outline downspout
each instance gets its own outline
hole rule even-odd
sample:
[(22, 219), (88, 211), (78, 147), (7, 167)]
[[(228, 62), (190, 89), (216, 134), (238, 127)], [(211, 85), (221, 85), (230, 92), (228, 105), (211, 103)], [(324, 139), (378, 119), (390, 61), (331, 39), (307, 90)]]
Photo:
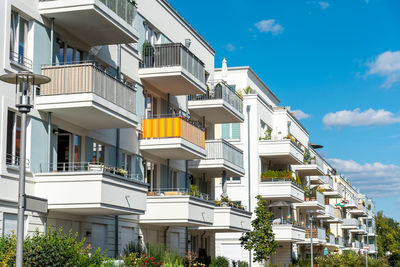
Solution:
[[(249, 105), (246, 106), (247, 116), (247, 120), (248, 138), (247, 142), (248, 152), (247, 158), (248, 160), (248, 203), (248, 207), (250, 213), (251, 211), (251, 188), (250, 190), (251, 183), (250, 176), (251, 178), (250, 161), (251, 163), (250, 156), (250, 113), (251, 106)], [(249, 254), (249, 266), (251, 267), (252, 265), (252, 253), (250, 249)]]
[(169, 230), (170, 226), (167, 226), (164, 232), (164, 247), (167, 248), (167, 231)]
[[(189, 181), (188, 164), (188, 160), (185, 160), (185, 187), (187, 191), (189, 188)], [(185, 227), (185, 252), (188, 252), (189, 250), (189, 232), (188, 227)]]
[(54, 62), (54, 18), (52, 18), (50, 19), (51, 23), (51, 27), (50, 25), (51, 30), (50, 35), (51, 40), (50, 53), (51, 53), (50, 57), (50, 61), (53, 66)]
[(114, 219), (115, 221), (114, 226), (115, 224), (114, 235), (115, 240), (114, 245), (114, 257), (117, 258), (119, 253), (119, 241), (118, 243), (119, 237), (119, 224), (118, 215), (115, 215)]
[[(119, 168), (121, 167), (121, 163), (120, 154), (119, 152), (120, 148), (120, 130), (118, 127), (116, 130), (116, 167)], [(119, 43), (117, 46), (117, 77), (120, 81), (121, 79), (121, 46)], [(122, 167), (126, 167), (127, 166), (122, 166)]]
[(46, 171), (51, 171), (52, 162), (51, 155), (51, 133), (52, 135), (51, 126), (51, 112), (48, 112), (48, 168), (50, 168)]

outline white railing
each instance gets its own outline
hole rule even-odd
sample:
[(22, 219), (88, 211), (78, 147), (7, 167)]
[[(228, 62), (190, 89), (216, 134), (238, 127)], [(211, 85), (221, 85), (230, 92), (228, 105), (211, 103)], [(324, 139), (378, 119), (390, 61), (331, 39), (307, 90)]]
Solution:
[[(6, 165), (11, 167), (15, 167), (18, 168), (20, 164), (20, 156), (18, 156), (10, 154), (6, 154)], [(29, 168), (30, 164), (30, 162), (27, 158), (25, 161), (25, 168)]]
[(329, 244), (335, 244), (335, 236), (333, 234), (329, 234)]
[(142, 55), (143, 60), (138, 67), (143, 68), (156, 68), (177, 66), (181, 66), (195, 77), (201, 82), (205, 85), (205, 70), (204, 63), (199, 59), (186, 47), (180, 43), (170, 43), (166, 44), (157, 44), (153, 46), (148, 46), (143, 48)]
[(60, 163), (41, 163), (37, 172), (38, 173), (63, 173), (86, 172), (96, 172), (107, 173), (123, 177), (124, 178), (135, 180), (142, 182), (144, 181), (144, 176), (141, 170), (133, 171), (127, 171), (125, 167), (118, 168), (106, 165), (107, 164), (96, 162), (97, 163), (89, 162), (64, 162)]
[(324, 176), (308, 176), (310, 177), (310, 181), (320, 181), (320, 183), (323, 183), (324, 181)]
[(324, 228), (317, 228), (317, 238), (320, 240), (325, 240), (326, 238), (326, 229)]
[(223, 159), (228, 161), (242, 168), (243, 168), (243, 151), (223, 139), (218, 139), (220, 140), (206, 140), (205, 143), (205, 148), (207, 152), (207, 158), (205, 159)]
[(332, 177), (328, 176), (323, 176), (324, 178), (324, 183), (327, 184), (333, 189), (333, 181)]
[(217, 99), (223, 99), (238, 111), (243, 114), (243, 101), (241, 96), (232, 88), (224, 81), (222, 80), (220, 81), (208, 81), (208, 83), (207, 83), (211, 88), (211, 90), (207, 90), (207, 94), (190, 95), (189, 98), (190, 101), (206, 100)]
[(343, 238), (340, 236), (339, 236), (335, 239), (335, 243), (338, 245), (340, 246), (338, 247), (343, 247)]
[(120, 17), (129, 24), (129, 25), (134, 26), (135, 22), (136, 6), (131, 1), (127, 0), (99, 0)]
[(352, 248), (360, 249), (361, 248), (361, 244), (360, 241), (356, 240), (352, 242)]
[(324, 205), (325, 201), (325, 198), (323, 194), (317, 191), (316, 192), (316, 198), (317, 202), (321, 205)]
[(51, 82), (41, 86), (40, 95), (48, 96), (53, 95), (63, 95), (76, 94), (93, 93), (132, 113), (136, 113), (135, 103), (136, 91), (132, 86), (119, 80), (108, 73), (100, 66), (93, 62), (84, 62), (84, 63), (61, 65), (42, 66), (42, 74), (51, 78)]

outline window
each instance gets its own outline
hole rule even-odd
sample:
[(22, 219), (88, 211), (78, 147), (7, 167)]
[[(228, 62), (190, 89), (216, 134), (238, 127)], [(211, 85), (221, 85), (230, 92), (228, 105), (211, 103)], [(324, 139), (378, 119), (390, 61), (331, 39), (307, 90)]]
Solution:
[(69, 45), (65, 42), (59, 39), (58, 40), (59, 50), (58, 55), (59, 65), (68, 64), (78, 63), (82, 61), (83, 61), (83, 51), (80, 50), (73, 47)]
[(7, 158), (7, 162), (5, 162), (9, 165), (18, 165), (19, 163), (20, 152), (21, 136), (21, 119), (19, 115), (12, 111), (8, 111), (7, 126), (7, 144), (6, 148)]
[(222, 138), (228, 140), (233, 139), (238, 140), (236, 139), (240, 140), (240, 123), (232, 123), (230, 124), (222, 124)]
[(105, 145), (97, 142), (93, 142), (92, 160), (93, 163), (105, 163)]
[(13, 61), (25, 66), (25, 67), (32, 68), (32, 60), (27, 59), (28, 47), (28, 34), (30, 26), (29, 21), (20, 16), (17, 12), (11, 10), (10, 33), (10, 59)]
[(240, 183), (241, 181), (241, 177), (228, 177), (227, 180), (227, 182), (234, 183)]

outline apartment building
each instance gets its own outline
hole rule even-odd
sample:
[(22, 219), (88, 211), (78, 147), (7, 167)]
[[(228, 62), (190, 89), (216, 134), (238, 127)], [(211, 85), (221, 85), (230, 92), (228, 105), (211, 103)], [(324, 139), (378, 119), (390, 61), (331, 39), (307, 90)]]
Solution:
[(242, 232), (250, 229), (251, 214), (239, 205), (221, 206), (213, 200), (219, 197), (214, 191), (215, 177), (244, 176), (243, 151), (224, 140), (215, 138), (214, 125), (222, 123), (239, 123), (243, 122), (242, 98), (227, 85), (214, 79), (214, 50), (208, 43), (166, 0), (90, 0), (77, 3), (71, 0), (39, 0), (31, 1), (7, 0), (2, 2), (1, 15), (4, 19), (0, 25), (6, 37), (0, 43), (1, 59), (1, 74), (28, 71), (45, 75), (51, 78), (51, 82), (36, 88), (33, 108), (28, 117), (27, 138), (27, 162), (20, 163), (21, 125), (20, 116), (15, 106), (16, 100), (15, 87), (1, 81), (0, 200), (0, 233), (6, 235), (16, 230), (17, 196), (19, 164), (27, 164), (26, 194), (47, 199), (49, 212), (46, 216), (26, 211), (25, 233), (30, 234), (37, 229), (43, 233), (45, 226), (75, 232), (94, 248), (107, 249), (109, 256), (118, 256), (128, 242), (140, 240), (147, 245), (165, 245), (181, 253), (192, 249), (202, 256), (214, 256), (215, 232)]
[[(349, 209), (346, 203), (347, 199), (360, 199), (357, 194), (350, 195), (354, 188), (347, 189), (348, 182), (322, 157), (316, 152), (320, 146), (311, 143), (308, 132), (295, 117), (290, 108), (279, 106), (279, 99), (256, 74), (250, 67), (228, 67), (225, 59), (221, 68), (215, 70), (214, 77), (223, 80), (238, 91), (242, 92), (244, 113), (244, 122), (240, 124), (223, 124), (215, 126), (215, 133), (243, 150), (245, 175), (240, 177), (234, 176), (227, 179), (220, 179), (216, 185), (216, 192), (221, 192), (221, 185), (226, 184), (226, 192), (233, 201), (242, 203), (253, 211), (256, 205), (256, 196), (260, 195), (268, 202), (268, 210), (273, 213), (272, 223), (275, 239), (279, 244), (276, 254), (272, 256), (272, 263), (281, 266), (288, 266), (294, 260), (311, 254), (311, 241), (312, 243), (314, 256), (326, 253), (339, 253), (348, 247), (347, 242), (357, 244), (359, 253), (362, 247), (360, 242), (373, 243), (372, 238), (367, 241), (360, 230), (365, 228), (364, 213), (360, 214)], [(216, 253), (237, 260), (249, 261), (251, 255), (242, 249), (239, 240), (241, 233), (217, 233), (216, 238)], [(348, 232), (345, 227), (347, 218), (357, 218), (357, 231)], [(371, 222), (371, 236), (375, 233)], [(375, 252), (372, 244), (369, 252)], [(374, 214), (372, 209), (370, 215)]]

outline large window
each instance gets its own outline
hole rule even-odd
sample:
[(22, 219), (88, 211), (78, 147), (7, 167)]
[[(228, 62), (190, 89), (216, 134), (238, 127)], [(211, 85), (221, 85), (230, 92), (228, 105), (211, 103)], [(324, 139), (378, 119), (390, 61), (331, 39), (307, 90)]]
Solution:
[(19, 115), (12, 111), (8, 111), (7, 126), (7, 143), (6, 148), (7, 158), (7, 162), (5, 162), (9, 165), (18, 165), (19, 163), (20, 154), (21, 134), (21, 119)]
[(222, 124), (222, 138), (228, 140), (240, 140), (240, 123), (233, 123), (229, 124)]
[(21, 16), (16, 11), (11, 11), (10, 32), (10, 57), (11, 61), (16, 62), (29, 68), (32, 68), (32, 61), (27, 58), (28, 50), (28, 36), (30, 25), (29, 21)]
[(97, 142), (93, 142), (92, 158), (92, 162), (95, 163), (105, 163), (105, 145)]
[(69, 45), (65, 42), (59, 39), (57, 40), (59, 47), (59, 51), (58, 56), (59, 64), (63, 65), (64, 64), (69, 64), (78, 63), (83, 61), (83, 51), (80, 50)]

